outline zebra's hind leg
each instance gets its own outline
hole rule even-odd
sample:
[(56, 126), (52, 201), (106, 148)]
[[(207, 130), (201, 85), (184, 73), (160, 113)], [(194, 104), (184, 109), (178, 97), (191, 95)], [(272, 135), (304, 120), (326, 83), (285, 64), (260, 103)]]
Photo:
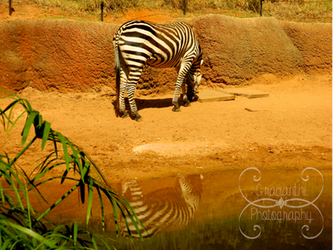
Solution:
[(124, 95), (127, 84), (127, 78), (125, 73), (121, 68), (120, 75), (120, 83), (119, 100), (119, 117), (120, 115), (123, 119), (124, 118), (128, 116), (128, 112), (126, 110), (125, 104), (125, 100)]
[(135, 87), (136, 89), (136, 84), (138, 81), (141, 75), (142, 69), (141, 69), (134, 71), (130, 71), (130, 73), (128, 79), (129, 79), (127, 85), (127, 93), (131, 110), (132, 114), (133, 116), (134, 114), (134, 119), (137, 121), (141, 121), (142, 119), (143, 118), (139, 115), (138, 111), (134, 97)]

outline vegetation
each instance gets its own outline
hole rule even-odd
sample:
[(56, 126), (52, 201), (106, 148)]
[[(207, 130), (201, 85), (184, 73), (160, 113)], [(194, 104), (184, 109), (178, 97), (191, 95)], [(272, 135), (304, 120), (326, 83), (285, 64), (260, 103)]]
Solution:
[[(93, 196), (97, 194), (101, 211), (101, 224), (104, 229), (104, 208), (107, 201), (112, 205), (117, 234), (118, 236), (117, 219), (120, 214), (124, 215), (127, 213), (135, 226), (142, 226), (141, 222), (136, 223), (137, 217), (128, 203), (118, 195), (106, 181), (98, 168), (89, 156), (65, 136), (51, 128), (51, 124), (43, 119), (41, 114), (33, 109), (28, 101), (10, 92), (3, 90), (0, 95), (6, 94), (1, 99), (8, 99), (13, 100), (8, 106), (0, 110), (0, 120), (9, 134), (18, 121), (26, 115), (26, 119), (22, 134), (22, 142), (23, 150), (12, 159), (4, 152), (0, 152), (0, 249), (82, 249), (103, 247), (109, 249), (110, 240), (88, 231), (80, 230), (78, 223), (74, 222), (70, 225), (57, 225), (46, 219), (46, 215), (76, 189), (80, 191), (81, 203), (85, 203), (86, 191), (88, 199), (88, 207), (86, 215), (86, 222), (88, 226), (93, 204)], [(60, 180), (60, 184), (70, 180), (73, 185), (61, 198), (42, 212), (38, 212), (34, 207), (31, 201), (32, 195), (36, 196), (38, 200), (43, 200), (47, 202), (40, 192), (39, 187), (53, 180)], [(22, 168), (17, 165), (17, 160), (24, 156), (25, 151), (38, 140), (41, 140), (41, 150), (43, 150), (48, 142), (53, 150), (36, 166), (37, 174), (32, 177)], [(23, 106), (23, 111), (16, 119), (12, 118), (14, 109), (18, 105)], [(33, 126), (34, 128), (33, 136), (28, 134)], [(54, 175), (54, 173), (62, 171), (62, 175)], [(50, 170), (59, 170), (50, 175)]]
[[(307, 1), (301, 0), (269, 0), (262, 2), (263, 8), (262, 12), (263, 16), (273, 16), (282, 20), (307, 21), (332, 22), (332, 0), (311, 0)], [(186, 5), (187, 15), (198, 15), (210, 13), (214, 13), (244, 17), (250, 17), (254, 14), (258, 17), (260, 0), (210, 0), (206, 1), (196, 0), (186, 0)], [(119, 13), (123, 13), (129, 9), (145, 9), (176, 13), (179, 16), (184, 8), (184, 0), (147, 0), (143, 1), (137, 0), (103, 0), (104, 4), (104, 11), (111, 13), (116, 17)], [(100, 11), (101, 0), (17, 0), (14, 4), (27, 3), (35, 3), (45, 8), (52, 7), (58, 7), (72, 15), (74, 14), (87, 13), (94, 15), (98, 18)], [(8, 0), (0, 0), (0, 3), (8, 4)]]

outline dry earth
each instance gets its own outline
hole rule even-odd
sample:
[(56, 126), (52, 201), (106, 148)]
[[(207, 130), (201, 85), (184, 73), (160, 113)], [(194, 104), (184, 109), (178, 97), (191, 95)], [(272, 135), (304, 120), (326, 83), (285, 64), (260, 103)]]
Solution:
[[(245, 97), (236, 97), (235, 101), (199, 103), (194, 101), (189, 108), (182, 107), (180, 112), (175, 113), (171, 111), (171, 95), (142, 98), (138, 100), (140, 113), (143, 117), (143, 122), (136, 122), (128, 118), (122, 119), (115, 116), (112, 98), (105, 91), (85, 93), (69, 93), (65, 94), (56, 92), (46, 93), (29, 88), (19, 92), (20, 96), (28, 99), (36, 110), (40, 111), (44, 119), (51, 122), (53, 129), (60, 131), (81, 146), (96, 162), (110, 181), (115, 182), (136, 178), (142, 179), (234, 169), (242, 169), (249, 166), (257, 166), (262, 168), (301, 169), (308, 166), (314, 166), (320, 169), (331, 169), (332, 108), (331, 75), (308, 76), (304, 75), (282, 80), (269, 74), (258, 79), (258, 83), (247, 88), (268, 92), (270, 96), (265, 98), (249, 99)], [(21, 150), (20, 135), (22, 127), (20, 122), (7, 138), (3, 130), (0, 134), (0, 148), (13, 157)], [(25, 167), (33, 167), (40, 158), (40, 144), (29, 150), (19, 164)], [(18, 109), (13, 116), (20, 114)], [(246, 108), (256, 111), (250, 113)], [(0, 107), (4, 107), (3, 100)]]

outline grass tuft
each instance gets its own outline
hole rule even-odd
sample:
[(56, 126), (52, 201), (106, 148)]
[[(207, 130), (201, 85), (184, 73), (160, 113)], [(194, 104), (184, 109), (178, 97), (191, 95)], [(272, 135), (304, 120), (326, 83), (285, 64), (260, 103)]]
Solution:
[[(263, 8), (262, 12), (263, 16), (272, 16), (281, 20), (328, 22), (332, 22), (332, 0), (313, 0), (309, 1), (301, 0), (267, 0), (262, 2)], [(208, 14), (208, 13), (223, 14), (245, 17), (258, 16), (260, 7), (259, 0), (209, 0), (205, 1), (199, 0), (186, 0), (186, 11), (189, 15)], [(119, 14), (124, 14), (127, 10), (132, 9), (141, 10), (139, 9), (158, 10), (164, 12), (178, 12), (184, 8), (184, 0), (104, 0), (104, 12), (111, 13), (115, 16), (119, 16)], [(90, 14), (100, 16), (101, 0), (16, 0), (14, 4), (18, 5), (22, 3), (31, 3), (36, 4), (44, 8), (58, 7), (65, 11), (71, 15)], [(8, 4), (8, 0), (0, 0), (0, 4)]]

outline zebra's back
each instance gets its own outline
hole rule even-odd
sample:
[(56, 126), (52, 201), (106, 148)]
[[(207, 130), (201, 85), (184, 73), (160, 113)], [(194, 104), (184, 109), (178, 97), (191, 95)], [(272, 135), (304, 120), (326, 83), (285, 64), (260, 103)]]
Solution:
[(184, 22), (179, 22), (167, 24), (159, 24), (138, 20), (134, 20), (123, 24), (115, 35), (114, 40), (118, 41), (118, 45), (126, 64), (135, 68), (135, 66), (141, 67), (141, 63), (160, 68), (165, 67), (175, 67), (179, 65), (186, 52), (191, 51), (191, 47), (198, 46), (193, 30), (191, 26)]

